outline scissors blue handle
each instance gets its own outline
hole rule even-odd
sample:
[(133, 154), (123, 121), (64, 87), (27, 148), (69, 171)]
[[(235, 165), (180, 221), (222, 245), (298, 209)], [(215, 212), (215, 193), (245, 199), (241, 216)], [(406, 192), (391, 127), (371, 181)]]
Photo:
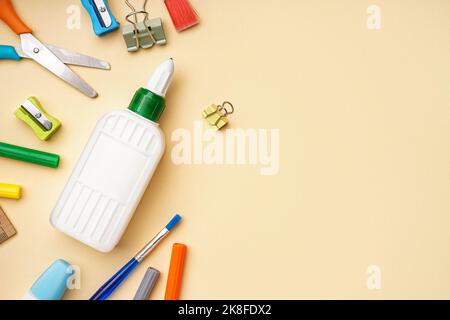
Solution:
[(21, 58), (14, 47), (5, 45), (0, 45), (0, 59), (15, 60), (19, 61)]

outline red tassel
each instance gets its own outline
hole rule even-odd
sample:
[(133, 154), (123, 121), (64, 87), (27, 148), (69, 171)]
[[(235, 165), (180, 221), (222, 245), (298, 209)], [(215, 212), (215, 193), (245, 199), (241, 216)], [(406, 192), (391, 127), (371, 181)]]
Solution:
[(177, 31), (182, 31), (191, 27), (199, 23), (199, 18), (196, 12), (190, 4), (188, 0), (165, 0), (165, 4), (168, 10), (174, 25)]

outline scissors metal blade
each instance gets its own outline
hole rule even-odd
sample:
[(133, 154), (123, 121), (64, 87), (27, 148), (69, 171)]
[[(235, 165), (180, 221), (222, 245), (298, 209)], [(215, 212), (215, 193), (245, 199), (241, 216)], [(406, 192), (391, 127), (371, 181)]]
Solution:
[(55, 47), (56, 46), (46, 44), (47, 47), (61, 60), (65, 63), (73, 65), (83, 66), (88, 67), (108, 70), (112, 68), (109, 63), (105, 61), (89, 56), (76, 52), (67, 50), (63, 48)]
[[(112, 69), (109, 63), (105, 61), (86, 55), (48, 44), (45, 44), (50, 51), (65, 64), (73, 65), (92, 68), (107, 70)], [(26, 55), (23, 51), (21, 47), (15, 47), (16, 51), (20, 57), (30, 59), (30, 57)]]
[(64, 64), (54, 53), (31, 34), (30, 33), (20, 34), (23, 53), (50, 71), (54, 74), (74, 87), (89, 97), (93, 98), (97, 96), (96, 91)]

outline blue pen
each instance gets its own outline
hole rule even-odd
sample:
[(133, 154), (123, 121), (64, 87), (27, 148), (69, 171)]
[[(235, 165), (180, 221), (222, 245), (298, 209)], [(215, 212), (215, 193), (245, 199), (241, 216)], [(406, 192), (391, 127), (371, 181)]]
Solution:
[(97, 36), (101, 36), (115, 30), (119, 28), (119, 24), (113, 15), (112, 15), (106, 2), (106, 0), (81, 0), (83, 5), (89, 14), (92, 22), (94, 32)]
[(172, 219), (156, 236), (125, 265), (115, 274), (101, 287), (94, 294), (89, 300), (106, 300), (126, 279), (130, 274), (139, 264), (156, 246), (162, 239), (166, 237), (171, 230), (178, 224), (181, 219), (181, 215), (175, 215)]

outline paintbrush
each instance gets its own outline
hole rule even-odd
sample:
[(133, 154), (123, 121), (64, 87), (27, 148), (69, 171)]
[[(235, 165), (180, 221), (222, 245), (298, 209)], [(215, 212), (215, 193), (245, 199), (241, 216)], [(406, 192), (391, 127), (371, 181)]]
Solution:
[(91, 300), (106, 300), (128, 277), (131, 273), (140, 263), (169, 233), (179, 222), (181, 219), (181, 215), (175, 215), (172, 219), (158, 234), (125, 265), (104, 284), (98, 289), (90, 299)]

